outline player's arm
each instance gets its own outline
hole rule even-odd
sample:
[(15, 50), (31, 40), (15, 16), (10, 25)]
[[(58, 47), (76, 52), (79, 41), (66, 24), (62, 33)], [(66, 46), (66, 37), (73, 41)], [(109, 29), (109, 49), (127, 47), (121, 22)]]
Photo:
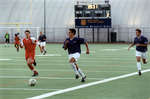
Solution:
[(68, 40), (65, 40), (63, 48), (65, 49), (63, 50), (67, 50), (68, 47), (67, 46), (69, 42)]
[(129, 45), (128, 51), (131, 50), (129, 49), (135, 45), (135, 44), (136, 43), (131, 43), (133, 44)]
[(20, 48), (23, 48), (24, 46), (23, 41), (21, 39)]
[(39, 43), (41, 40), (40, 39), (40, 35), (38, 38)]
[(91, 53), (89, 51), (88, 43), (86, 42), (85, 42), (86, 50), (86, 54), (87, 54)]
[(35, 44), (37, 43), (37, 40), (33, 37), (31, 37), (32, 43)]
[(89, 50), (88, 44), (86, 40), (83, 38), (79, 38), (79, 43), (81, 44), (85, 44), (86, 48), (86, 54), (89, 54), (90, 53)]
[(44, 35), (44, 40), (46, 40), (46, 35)]

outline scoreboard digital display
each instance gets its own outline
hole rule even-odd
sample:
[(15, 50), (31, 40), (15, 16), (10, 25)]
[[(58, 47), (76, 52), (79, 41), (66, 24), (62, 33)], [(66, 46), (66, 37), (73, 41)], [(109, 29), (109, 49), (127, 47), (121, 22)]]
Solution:
[(75, 27), (78, 28), (111, 28), (111, 8), (110, 4), (100, 4), (98, 5), (75, 5)]
[(102, 18), (100, 19), (75, 19), (75, 27), (78, 28), (94, 28), (92, 27), (97, 28), (111, 28), (111, 18)]

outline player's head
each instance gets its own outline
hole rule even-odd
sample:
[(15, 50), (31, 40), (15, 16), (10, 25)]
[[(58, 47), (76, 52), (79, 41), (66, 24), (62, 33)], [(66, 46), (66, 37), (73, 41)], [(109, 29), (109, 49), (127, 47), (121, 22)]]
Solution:
[(15, 34), (16, 37), (19, 35)]
[(26, 37), (30, 37), (30, 30), (25, 30), (25, 33)]
[(14, 35), (16, 36), (20, 35), (19, 34), (19, 32)]
[(76, 30), (72, 28), (70, 29), (69, 30), (69, 37), (72, 37), (76, 35)]
[(41, 35), (44, 33), (40, 32), (40, 36)]
[(136, 36), (140, 36), (141, 34), (141, 30), (140, 29), (136, 29)]

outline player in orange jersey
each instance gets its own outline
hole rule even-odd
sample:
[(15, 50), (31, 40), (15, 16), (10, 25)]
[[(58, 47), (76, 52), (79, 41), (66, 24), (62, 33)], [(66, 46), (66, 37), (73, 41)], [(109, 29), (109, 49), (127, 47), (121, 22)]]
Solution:
[(33, 66), (34, 63), (35, 65), (35, 54), (36, 44), (37, 40), (35, 40), (35, 38), (30, 37), (30, 31), (28, 30), (25, 31), (26, 38), (24, 38), (20, 45), (21, 48), (23, 48), (24, 46), (25, 50), (25, 56), (27, 64), (31, 71), (33, 71), (33, 75), (31, 76), (35, 77), (33, 76), (38, 76), (38, 73)]
[(18, 35), (20, 34), (18, 33), (16, 34), (15, 35), (14, 41), (15, 39), (14, 45), (17, 50), (18, 53), (19, 51), (20, 39)]

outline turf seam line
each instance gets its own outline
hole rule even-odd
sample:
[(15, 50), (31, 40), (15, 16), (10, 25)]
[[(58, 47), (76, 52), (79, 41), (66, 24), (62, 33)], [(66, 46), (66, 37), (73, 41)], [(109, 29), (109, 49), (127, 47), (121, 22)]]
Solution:
[[(77, 86), (69, 88), (68, 88), (61, 90), (56, 91), (47, 93), (45, 93), (41, 95), (28, 98), (25, 99), (41, 99), (49, 97), (60, 94), (65, 93), (76, 90), (88, 87), (100, 84), (105, 83), (116, 80), (125, 78), (133, 76), (139, 74), (137, 72), (133, 72), (135, 73), (126, 74), (119, 76), (106, 79), (102, 80), (89, 83)], [(150, 72), (150, 69), (145, 69), (147, 70), (143, 70), (142, 73)]]
[(52, 91), (62, 90), (60, 89), (40, 89), (36, 88), (38, 89), (34, 88), (35, 89), (27, 88), (0, 88), (0, 90), (30, 90), (41, 91), (45, 91), (43, 90), (47, 91), (54, 90)]
[[(28, 79), (32, 77), (28, 76), (0, 76), (0, 80), (1, 78), (4, 79), (16, 79), (14, 78), (19, 79)], [(66, 77), (46, 77), (42, 76), (44, 77), (38, 77), (36, 78), (43, 79), (48, 79), (61, 80), (66, 80), (64, 79), (69, 80), (74, 79), (76, 78)], [(106, 78), (88, 78), (86, 79), (93, 80), (101, 80)]]

